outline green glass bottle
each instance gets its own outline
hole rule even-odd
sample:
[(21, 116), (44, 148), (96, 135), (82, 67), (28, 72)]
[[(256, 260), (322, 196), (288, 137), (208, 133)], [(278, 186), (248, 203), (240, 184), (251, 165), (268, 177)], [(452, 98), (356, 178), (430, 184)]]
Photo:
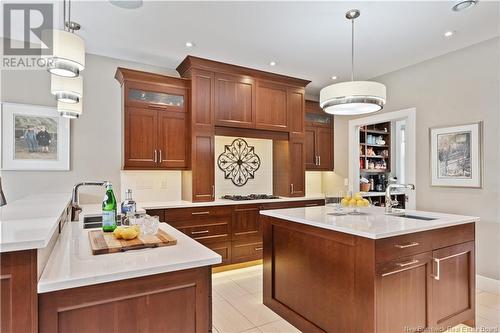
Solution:
[(113, 232), (116, 228), (116, 220), (117, 204), (116, 199), (114, 195), (111, 183), (106, 184), (106, 193), (103, 200), (102, 207), (102, 228), (104, 232)]

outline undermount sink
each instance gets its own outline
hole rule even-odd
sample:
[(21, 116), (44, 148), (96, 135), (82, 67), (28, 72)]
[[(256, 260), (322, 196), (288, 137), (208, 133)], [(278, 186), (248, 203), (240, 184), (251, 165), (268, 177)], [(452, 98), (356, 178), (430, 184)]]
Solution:
[(401, 215), (396, 215), (399, 217), (413, 219), (428, 221), (436, 220), (437, 218), (421, 216), (414, 215), (408, 214), (405, 214)]
[[(84, 216), (83, 223), (83, 229), (95, 228), (99, 228), (102, 227), (102, 215), (98, 215), (94, 216)], [(119, 225), (121, 224), (121, 216), (117, 214), (116, 220), (116, 224)]]

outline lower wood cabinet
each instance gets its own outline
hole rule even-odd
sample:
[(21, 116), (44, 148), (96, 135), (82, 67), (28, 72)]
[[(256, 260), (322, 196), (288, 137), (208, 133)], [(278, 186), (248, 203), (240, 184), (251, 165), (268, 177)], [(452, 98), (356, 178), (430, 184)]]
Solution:
[(160, 220), (168, 223), (222, 256), (222, 265), (262, 259), (263, 248), (262, 239), (262, 230), (260, 214), (260, 210), (318, 206), (325, 205), (325, 200), (319, 200), (303, 200), (284, 202), (272, 202), (261, 204), (240, 204), (220, 206), (193, 207), (189, 208), (159, 209), (147, 210), (147, 214), (159, 216)]
[(37, 250), (26, 250), (24, 251), (7, 252), (0, 254), (0, 332), (4, 333), (30, 332), (34, 333), (38, 331), (37, 302)]
[[(211, 271), (210, 266), (136, 278), (45, 293), (39, 295), (39, 333), (74, 332), (85, 333), (104, 332), (111, 333), (134, 332), (208, 332), (212, 331), (211, 308)], [(28, 330), (15, 330), (15, 332), (28, 332)]]

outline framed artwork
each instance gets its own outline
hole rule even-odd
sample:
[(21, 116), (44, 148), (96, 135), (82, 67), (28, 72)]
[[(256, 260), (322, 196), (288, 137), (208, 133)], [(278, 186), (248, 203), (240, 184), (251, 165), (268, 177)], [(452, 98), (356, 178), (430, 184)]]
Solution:
[(70, 122), (68, 118), (60, 117), (55, 107), (41, 106), (12, 103), (2, 103), (1, 121), (2, 125), (2, 170), (69, 170), (70, 164)]
[(459, 187), (480, 188), (482, 185), (482, 122), (470, 124), (430, 129), (430, 142), (431, 186)]

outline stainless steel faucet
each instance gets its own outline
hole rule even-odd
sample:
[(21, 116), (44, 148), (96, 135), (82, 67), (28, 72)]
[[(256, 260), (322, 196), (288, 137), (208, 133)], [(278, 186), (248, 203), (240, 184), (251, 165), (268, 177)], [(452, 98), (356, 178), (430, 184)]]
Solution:
[(79, 198), (78, 191), (81, 186), (106, 186), (112, 182), (106, 181), (102, 181), (98, 182), (94, 181), (84, 181), (74, 185), (72, 193), (72, 210), (71, 219), (72, 221), (76, 221), (79, 219), (79, 215), (82, 210), (82, 209), (79, 205)]
[(397, 188), (408, 189), (415, 190), (415, 185), (413, 184), (396, 184), (392, 183), (387, 185), (385, 195), (385, 213), (388, 214), (393, 214), (393, 206), (395, 206), (399, 204), (400, 203), (396, 200), (392, 200), (391, 197), (391, 190)]
[(1, 180), (1, 176), (0, 178), (0, 207), (6, 205), (7, 203), (4, 193), (2, 189)]

